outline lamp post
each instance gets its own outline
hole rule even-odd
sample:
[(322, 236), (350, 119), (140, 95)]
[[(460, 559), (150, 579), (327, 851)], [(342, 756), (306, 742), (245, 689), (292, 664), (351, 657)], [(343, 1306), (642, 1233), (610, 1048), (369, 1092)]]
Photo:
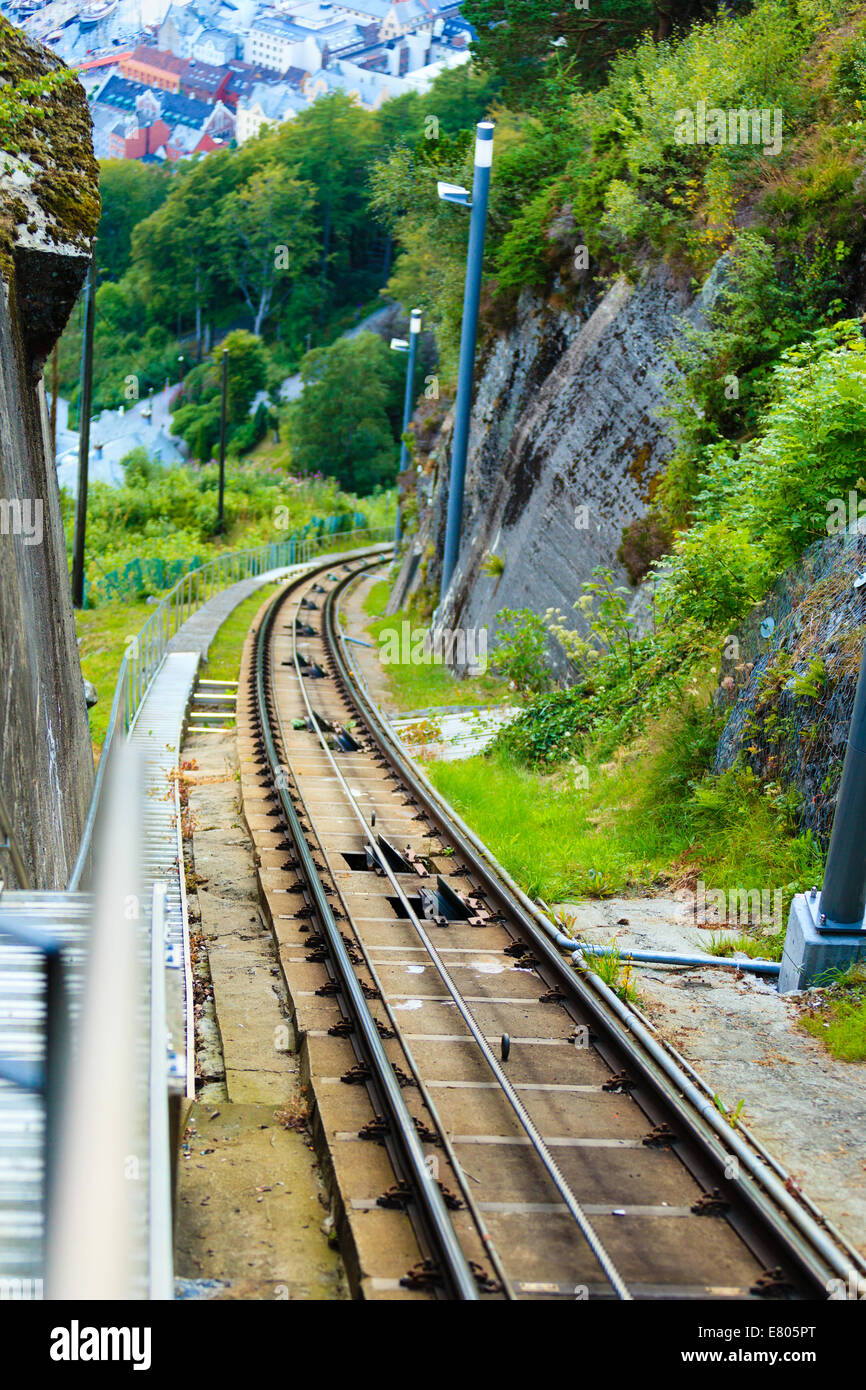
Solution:
[(220, 423), (218, 503), (217, 532), (222, 535), (224, 527), (224, 490), (226, 439), (227, 401), (228, 350), (223, 347), (221, 365), (221, 400)]
[(85, 299), (85, 314), (83, 334), (81, 380), (79, 403), (79, 444), (78, 481), (73, 548), (73, 560), (71, 586), (73, 607), (82, 608), (84, 600), (84, 571), (91, 413), (92, 395), (94, 317), (95, 309), (95, 269), (92, 261), (88, 271)]
[(392, 350), (408, 353), (404, 401), (400, 460), (397, 483), (397, 508), (395, 525), (394, 560), (398, 558), (402, 536), (401, 525), (401, 504), (400, 479), (408, 464), (408, 450), (405, 439), (411, 415), (414, 377), (418, 339), (421, 329), (421, 309), (413, 309), (410, 318), (410, 334), (408, 342), (402, 339), (392, 338), (390, 345)]
[(465, 475), (471, 407), (486, 221), (492, 162), (494, 123), (485, 121), (478, 124), (476, 130), (474, 177), (472, 195), (461, 187), (440, 182), (438, 186), (439, 199), (471, 208), (454, 431), (452, 444), (448, 502), (440, 597), (444, 601), (458, 559), (462, 521)]

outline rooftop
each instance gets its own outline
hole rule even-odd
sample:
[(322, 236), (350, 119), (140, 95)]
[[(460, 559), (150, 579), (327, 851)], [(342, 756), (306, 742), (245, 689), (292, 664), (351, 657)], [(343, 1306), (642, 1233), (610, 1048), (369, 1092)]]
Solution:
[(145, 65), (164, 72), (169, 72), (179, 76), (185, 74), (189, 66), (188, 60), (177, 57), (173, 54), (145, 45), (138, 45), (126, 61)]

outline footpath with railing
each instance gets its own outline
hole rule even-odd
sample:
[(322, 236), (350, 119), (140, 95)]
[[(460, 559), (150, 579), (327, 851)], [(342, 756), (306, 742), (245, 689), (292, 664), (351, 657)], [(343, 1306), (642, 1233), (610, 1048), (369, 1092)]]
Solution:
[[(123, 656), (78, 856), (66, 892), (3, 891), (0, 897), (0, 1167), (12, 1180), (0, 1186), (0, 1297), (43, 1297), (56, 1298), (170, 1298), (173, 1294), (170, 1157), (183, 1121), (183, 1104), (195, 1093), (189, 1030), (172, 1003), (183, 998), (188, 1021), (191, 997), (188, 951), (180, 943), (185, 899), (181, 814), (176, 768), (184, 713), (200, 655), (184, 650), (184, 638), (170, 646), (189, 619), (218, 594), (245, 580), (277, 578), (322, 556), (390, 543), (394, 529), (359, 527), (223, 554), (186, 572), (160, 601)], [(14, 997), (4, 998), (5, 979), (11, 979)]]
[(91, 846), (93, 829), (107, 767), (119, 731), (122, 738), (128, 733), (154, 676), (163, 661), (170, 640), (196, 611), (221, 591), (238, 582), (284, 568), (306, 564), (317, 556), (363, 545), (385, 543), (393, 537), (392, 527), (370, 528), (362, 527), (311, 536), (302, 533), (261, 547), (223, 554), (186, 572), (158, 604), (142, 629), (130, 642), (120, 668), (90, 806), (77, 859), (68, 885), (71, 892), (81, 886)]

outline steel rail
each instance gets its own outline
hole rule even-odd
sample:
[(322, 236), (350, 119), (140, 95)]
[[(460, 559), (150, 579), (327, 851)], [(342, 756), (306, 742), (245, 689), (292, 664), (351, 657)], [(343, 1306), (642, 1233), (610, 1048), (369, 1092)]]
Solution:
[[(613, 1260), (565, 1179), (543, 1138), (495, 1056), (485, 1036), (388, 862), (378, 850), (372, 830), (331, 753), (315, 718), (302, 681), (301, 689), (306, 706), (321, 743), (368, 841), (371, 851), (387, 876), (420, 940), (523, 1130), (609, 1283), (621, 1300), (630, 1301), (631, 1295)], [(334, 601), (354, 576), (347, 576), (330, 591), (325, 601), (323, 617), (327, 642), (336, 655), (336, 626), (333, 620)], [(301, 673), (296, 654), (295, 661), (300, 678)]]
[[(308, 847), (303, 830), (279, 772), (280, 766), (268, 704), (266, 686), (266, 662), (273, 622), (286, 596), (283, 592), (274, 597), (257, 632), (255, 650), (255, 690), (264, 750), (285, 820), (295, 842), (303, 872), (326, 936), (341, 988), (360, 1035), (378, 1087), (388, 1111), (402, 1159), (417, 1194), (420, 1210), (433, 1248), (439, 1259), (453, 1295), (462, 1300), (474, 1301), (480, 1298), (477, 1282), (456, 1235), (442, 1195), (428, 1167), (424, 1150), (378, 1031), (377, 1025), (356, 975)], [(285, 737), (275, 700), (276, 716), (283, 745)]]
[[(383, 988), (377, 971), (364, 942), (356, 932), (356, 941), (374, 985), (379, 991), (383, 1008), (400, 1046), (438, 1136), (478, 1235), (499, 1280), (506, 1299), (517, 1300), (515, 1290), (481, 1211), (477, 1203), (455, 1149), (401, 1026)], [(321, 738), (310, 703), (306, 696), (303, 673), (298, 659), (297, 624), (300, 611), (300, 599), (297, 599), (292, 622), (293, 656), (300, 687), (310, 718)], [(348, 905), (332, 871), (337, 892), (348, 915)], [(330, 866), (330, 856), (317, 835), (323, 857)], [(315, 821), (307, 808), (307, 813), (312, 827)], [(324, 743), (325, 753), (330, 757), (330, 751)], [(339, 769), (335, 768), (338, 778), (342, 781)], [(373, 845), (370, 850), (379, 858)], [(350, 793), (350, 805), (355, 806)]]
[[(705, 1156), (710, 1159), (726, 1183), (732, 1185), (753, 1217), (787, 1254), (810, 1284), (826, 1298), (829, 1280), (859, 1276), (808, 1209), (793, 1199), (769, 1165), (732, 1140), (733, 1131), (724, 1117), (703, 1104), (693, 1106), (686, 1098), (693, 1088), (688, 1076), (671, 1055), (665, 1062), (654, 1056), (627, 1008), (615, 1008), (595, 976), (568, 968), (550, 935), (556, 930), (416, 765), (392, 727), (380, 713), (355, 662), (343, 643), (341, 630), (335, 629), (334, 657), (342, 677), (372, 737), (427, 812), (472, 865), (494, 897), (500, 901), (560, 983), (668, 1107)], [(370, 561), (351, 578), (376, 566)]]

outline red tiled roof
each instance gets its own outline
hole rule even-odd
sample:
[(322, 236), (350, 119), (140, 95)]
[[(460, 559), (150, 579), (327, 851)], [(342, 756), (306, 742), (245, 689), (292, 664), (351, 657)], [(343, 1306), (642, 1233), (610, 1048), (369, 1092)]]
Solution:
[(190, 66), (189, 60), (176, 57), (174, 54), (145, 45), (140, 45), (130, 54), (126, 55), (132, 62), (142, 64), (161, 71), (170, 72), (176, 75), (184, 75)]

